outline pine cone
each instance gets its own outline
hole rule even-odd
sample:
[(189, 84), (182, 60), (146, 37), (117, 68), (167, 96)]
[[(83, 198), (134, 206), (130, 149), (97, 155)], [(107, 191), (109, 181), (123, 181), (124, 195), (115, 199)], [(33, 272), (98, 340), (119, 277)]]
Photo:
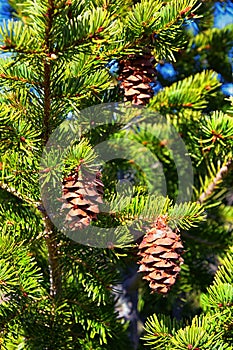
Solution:
[(149, 83), (155, 82), (157, 73), (155, 68), (151, 61), (151, 56), (147, 55), (143, 55), (145, 56), (134, 57), (124, 60), (120, 60), (120, 72), (118, 80), (121, 80), (120, 86), (124, 91), (125, 101), (131, 101), (135, 105), (146, 105), (149, 101), (149, 100), (153, 95), (153, 91)]
[(139, 272), (144, 272), (144, 277), (142, 278), (150, 281), (149, 285), (152, 290), (152, 293), (166, 294), (175, 282), (180, 271), (180, 266), (183, 262), (183, 258), (181, 256), (183, 249), (183, 245), (179, 236), (167, 226), (165, 217), (158, 217), (152, 227), (148, 230), (139, 246), (139, 250), (138, 254), (141, 258), (138, 264), (140, 264)]
[(63, 183), (62, 192), (62, 196), (61, 200), (63, 203), (60, 211), (66, 210), (67, 212), (65, 219), (65, 225), (69, 227), (70, 230), (82, 229), (90, 225), (91, 221), (97, 221), (97, 215), (99, 212), (99, 204), (102, 203), (103, 189), (104, 186), (100, 178), (100, 172), (97, 172), (94, 176), (90, 174), (80, 175), (80, 166), (76, 168), (74, 173), (64, 178)]

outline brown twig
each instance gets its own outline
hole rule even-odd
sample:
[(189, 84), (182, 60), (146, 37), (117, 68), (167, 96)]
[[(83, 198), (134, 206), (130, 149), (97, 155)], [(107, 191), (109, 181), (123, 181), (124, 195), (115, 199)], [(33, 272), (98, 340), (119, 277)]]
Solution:
[(49, 268), (50, 278), (50, 296), (53, 297), (58, 297), (61, 295), (62, 287), (61, 270), (59, 261), (59, 257), (56, 231), (54, 226), (47, 214), (43, 206), (44, 205), (40, 205), (40, 210), (42, 214), (42, 218), (44, 223), (44, 236), (45, 238), (48, 251)]
[[(230, 159), (227, 163), (220, 168), (212, 182), (211, 182), (207, 188), (200, 196), (197, 201), (198, 204), (203, 204), (206, 199), (213, 193), (216, 188), (218, 184), (229, 171), (231, 169), (232, 163), (232, 159)], [(202, 244), (213, 247), (216, 246), (221, 246), (214, 242), (210, 242), (206, 240), (194, 236), (186, 232), (182, 232), (182, 236), (195, 241)]]
[[(62, 288), (61, 275), (61, 267), (59, 263), (59, 252), (56, 232), (55, 228), (53, 224), (42, 205), (40, 209), (43, 218), (45, 230), (45, 238), (48, 251), (48, 255), (50, 275), (50, 295), (53, 297), (60, 297)], [(44, 118), (43, 122), (44, 126), (44, 145), (48, 140), (52, 130), (51, 129), (51, 62), (45, 58), (44, 61), (44, 80), (43, 84), (44, 90)], [(45, 51), (46, 55), (49, 55), (51, 50), (50, 37), (51, 30), (52, 26), (54, 13), (55, 9), (54, 0), (48, 0), (48, 6), (46, 15), (47, 19), (47, 24), (45, 32)]]
[(1, 73), (3, 74), (0, 74), (0, 78), (14, 81), (18, 81), (20, 82), (29, 84), (34, 85), (40, 85), (40, 83), (34, 81), (30, 81), (24, 78), (19, 77), (15, 76), (9, 76), (5, 74)]
[(231, 167), (232, 163), (232, 159), (230, 159), (226, 164), (222, 166), (211, 183), (209, 185), (206, 190), (202, 193), (197, 201), (198, 204), (203, 204), (206, 199), (213, 193), (217, 186), (219, 182), (221, 182), (224, 176), (227, 174)]

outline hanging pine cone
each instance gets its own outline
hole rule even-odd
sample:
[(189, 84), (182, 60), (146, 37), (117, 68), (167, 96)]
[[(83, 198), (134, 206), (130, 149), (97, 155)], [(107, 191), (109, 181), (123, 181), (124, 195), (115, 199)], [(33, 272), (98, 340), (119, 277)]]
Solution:
[(119, 68), (120, 73), (118, 79), (121, 81), (120, 86), (124, 91), (124, 97), (125, 101), (131, 101), (135, 105), (146, 105), (149, 101), (149, 100), (153, 95), (153, 91), (149, 83), (155, 82), (157, 73), (152, 62), (152, 58), (149, 54), (137, 57), (133, 56), (125, 60), (121, 60), (119, 65), (120, 69)]
[(90, 225), (91, 221), (97, 221), (97, 215), (99, 212), (99, 204), (102, 203), (103, 189), (104, 186), (100, 178), (100, 172), (98, 172), (94, 175), (88, 174), (80, 171), (80, 166), (78, 166), (74, 173), (64, 178), (63, 182), (62, 191), (62, 196), (61, 200), (63, 203), (60, 211), (66, 210), (65, 225), (71, 230), (82, 229)]
[(183, 249), (183, 245), (179, 235), (174, 232), (167, 226), (165, 217), (158, 217), (152, 227), (148, 230), (139, 246), (139, 250), (138, 254), (140, 257), (138, 264), (140, 264), (139, 272), (143, 272), (144, 274), (143, 279), (150, 281), (149, 285), (152, 290), (152, 293), (166, 294), (175, 282), (180, 271), (180, 266), (183, 262), (183, 258), (181, 256)]

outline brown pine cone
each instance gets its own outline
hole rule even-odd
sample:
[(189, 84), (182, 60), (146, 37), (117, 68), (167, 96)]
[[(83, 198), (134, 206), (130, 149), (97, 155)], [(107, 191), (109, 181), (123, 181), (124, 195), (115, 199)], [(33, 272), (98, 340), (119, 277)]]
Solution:
[(157, 73), (151, 60), (151, 56), (147, 55), (142, 56), (129, 58), (125, 60), (120, 60), (120, 73), (118, 79), (121, 81), (120, 86), (124, 91), (124, 97), (125, 101), (131, 101), (135, 105), (146, 105), (149, 101), (149, 100), (153, 95), (153, 91), (150, 85), (151, 82), (155, 82), (156, 80)]
[(139, 272), (143, 272), (143, 279), (149, 280), (149, 285), (152, 290), (152, 293), (167, 294), (171, 287), (175, 283), (180, 270), (180, 266), (183, 262), (181, 255), (183, 251), (183, 245), (179, 235), (172, 231), (170, 227), (166, 223), (166, 217), (162, 216), (157, 218), (150, 229), (148, 230), (138, 248), (139, 250), (138, 254), (140, 257), (138, 264), (140, 264)]
[(104, 202), (102, 201), (103, 193), (103, 188), (104, 186), (100, 178), (100, 174), (98, 171), (95, 175), (87, 174), (81, 176), (80, 171), (80, 165), (73, 174), (71, 174), (63, 179), (62, 194), (61, 200), (63, 203), (60, 211), (66, 211), (65, 224), (71, 230), (82, 229), (90, 225), (91, 221), (97, 221), (97, 215), (99, 212), (99, 204)]

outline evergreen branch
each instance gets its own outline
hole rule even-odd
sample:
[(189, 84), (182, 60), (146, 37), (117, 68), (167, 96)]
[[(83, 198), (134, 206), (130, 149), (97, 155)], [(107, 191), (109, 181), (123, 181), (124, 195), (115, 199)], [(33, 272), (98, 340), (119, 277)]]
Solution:
[(160, 12), (160, 22), (158, 27), (164, 29), (164, 28), (168, 28), (176, 22), (187, 16), (192, 12), (190, 11), (194, 11), (201, 5), (197, 6), (194, 10), (194, 5), (196, 5), (198, 1), (194, 0), (172, 0), (165, 6), (164, 6)]
[(219, 142), (222, 146), (226, 146), (226, 145), (225, 141), (233, 139), (233, 125), (232, 118), (225, 114), (221, 111), (215, 111), (210, 115), (212, 116), (207, 116), (203, 119), (202, 128), (202, 143), (207, 143), (207, 147), (212, 148), (210, 147), (214, 147), (215, 142)]
[(45, 210), (41, 202), (36, 202), (24, 195), (23, 195), (13, 188), (4, 183), (0, 182), (0, 188), (10, 193), (18, 199), (22, 200), (31, 205), (37, 209), (41, 212), (45, 230), (44, 231), (45, 237), (44, 235), (46, 241), (49, 254), (50, 267), (50, 280), (51, 284), (50, 295), (54, 296), (61, 291), (61, 273), (59, 269), (59, 266), (57, 258), (57, 249), (58, 251), (57, 244), (55, 238), (54, 227), (51, 221), (47, 215)]
[(224, 258), (220, 260), (220, 265), (217, 271), (212, 285), (207, 288), (207, 293), (201, 295), (201, 305), (205, 312), (210, 312), (210, 314), (214, 316), (217, 327), (216, 332), (224, 332), (224, 338), (227, 340), (228, 336), (231, 343), (232, 335), (231, 325), (232, 327), (232, 316), (233, 294), (233, 288), (232, 284), (233, 278), (233, 264), (232, 247), (227, 253)]
[(227, 255), (220, 259), (220, 265), (217, 272), (215, 276), (214, 283), (218, 284), (223, 283), (228, 283), (232, 284), (233, 282), (233, 247), (230, 247), (229, 252), (228, 250)]
[[(21, 21), (8, 20), (7, 22), (4, 22), (3, 26), (0, 27), (0, 36), (1, 40), (4, 44), (0, 48), (2, 51), (8, 50), (12, 50), (16, 52), (23, 52), (25, 48), (26, 52), (35, 53), (37, 49), (41, 50), (41, 42), (39, 42), (35, 32), (32, 27), (23, 24), (23, 22)], [(30, 50), (28, 49), (30, 46)]]
[(50, 278), (51, 286), (50, 295), (52, 296), (58, 292), (61, 288), (61, 273), (56, 273), (59, 269), (58, 267), (56, 250), (57, 246), (54, 239), (54, 232), (53, 234), (54, 229), (53, 225), (47, 215), (42, 203), (34, 201), (28, 197), (20, 193), (12, 187), (0, 181), (0, 188), (5, 190), (18, 199), (22, 200), (40, 211), (44, 225), (44, 236), (48, 247), (50, 263), (51, 267), (50, 272)]
[(171, 320), (168, 316), (160, 315), (153, 314), (152, 316), (148, 317), (148, 318), (145, 324), (145, 329), (146, 333), (142, 339), (145, 341), (145, 345), (153, 346), (153, 349), (161, 349), (161, 345), (164, 349), (170, 348), (169, 346), (170, 340), (174, 335), (176, 330), (178, 330), (181, 325), (179, 322), (174, 319), (171, 322)]
[(5, 74), (0, 74), (0, 78), (8, 80), (17, 81), (24, 83), (26, 83), (32, 85), (41, 85), (38, 82), (32, 81), (27, 80), (27, 79), (15, 76), (9, 76)]
[(224, 176), (228, 173), (231, 168), (232, 164), (232, 159), (230, 159), (226, 164), (222, 166), (211, 183), (209, 185), (206, 190), (202, 193), (197, 201), (198, 204), (203, 204), (208, 197), (213, 193), (219, 183), (220, 182), (221, 182)]
[(108, 88), (110, 84), (110, 78), (108, 72), (104, 70), (100, 70), (90, 74), (85, 74), (85, 72), (81, 72), (76, 76), (68, 80), (65, 78), (61, 81), (60, 77), (57, 78), (56, 84), (53, 88), (53, 99), (55, 94), (56, 96), (63, 95), (66, 97), (71, 97), (72, 95), (76, 97), (84, 97), (88, 96), (88, 94), (92, 93), (97, 93)]
[(108, 15), (108, 12), (102, 8), (98, 7), (94, 7), (84, 11), (78, 15), (68, 19), (68, 22), (62, 18), (62, 26), (61, 23), (61, 19), (58, 15), (53, 26), (52, 33), (51, 33), (59, 43), (57, 50), (62, 51), (72, 48), (72, 51), (82, 44), (90, 46), (93, 44), (102, 42), (107, 43), (106, 39), (110, 40), (114, 40), (112, 38), (115, 33), (116, 29), (113, 28), (112, 32), (109, 36), (109, 30), (110, 32), (113, 26), (114, 28), (115, 20), (111, 21)]
[(161, 315), (157, 316), (155, 314), (149, 318), (145, 325), (146, 335), (142, 338), (146, 341), (145, 345), (153, 346), (153, 349), (197, 349), (201, 348), (206, 349), (223, 349), (223, 343), (222, 338), (223, 332), (222, 330), (216, 331), (216, 325), (214, 321), (214, 317), (209, 315), (200, 316), (200, 317), (195, 316), (190, 324), (185, 326), (184, 328), (181, 328), (181, 322), (173, 320), (173, 323), (169, 317)]
[(45, 62), (44, 65), (44, 117), (43, 121), (44, 125), (44, 143), (46, 143), (48, 141), (50, 133), (51, 133), (50, 126), (50, 121), (51, 103), (51, 99), (50, 101), (51, 94), (51, 90), (50, 86), (51, 82), (50, 77), (51, 72), (51, 68), (49, 63)]
[(193, 17), (195, 12), (199, 6), (198, 5), (194, 8), (196, 1), (177, 0), (171, 1), (164, 6), (162, 8), (160, 12), (160, 20), (154, 32), (151, 37), (154, 48), (153, 54), (156, 59), (163, 59), (165, 56), (174, 61), (175, 59), (173, 52), (183, 48), (186, 43), (186, 40), (183, 34), (183, 30), (182, 26), (185, 20), (190, 17)]
[[(38, 298), (30, 301), (30, 304), (29, 302), (25, 302), (23, 306), (20, 307), (22, 308), (16, 307), (15, 307), (13, 312), (11, 313), (6, 317), (5, 316), (3, 322), (1, 319), (0, 324), (1, 328), (3, 328), (8, 324), (15, 319), (20, 316), (22, 317), (32, 306), (33, 305), (39, 304), (42, 301), (49, 299), (49, 296), (43, 296), (40, 298)], [(0, 298), (0, 300), (0, 305), (2, 302)], [(11, 303), (13, 302), (11, 301), (10, 301)], [(5, 303), (5, 300), (4, 301)]]
[[(84, 47), (88, 48), (94, 43), (92, 43), (92, 39), (88, 37), (83, 37), (85, 38), (81, 38), (77, 40), (76, 40), (69, 45), (65, 46), (62, 50), (63, 53), (73, 51), (71, 52), (76, 54), (79, 53), (86, 53), (86, 50), (84, 50)], [(55, 50), (55, 54), (56, 54), (60, 51), (57, 50), (59, 49)], [(81, 45), (81, 49), (80, 47)], [(95, 55), (94, 53), (93, 55)]]
[(231, 24), (230, 24), (221, 29), (217, 28), (209, 28), (208, 30), (201, 32), (198, 34), (192, 39), (190, 41), (188, 48), (189, 51), (193, 50), (193, 46), (194, 44), (197, 48), (200, 53), (203, 50), (205, 50), (211, 46), (213, 46), (216, 42), (220, 43), (219, 42), (227, 48), (227, 50), (231, 48), (232, 46), (233, 25)]
[(216, 326), (214, 320), (214, 318), (209, 315), (200, 316), (200, 317), (196, 316), (192, 319), (192, 323), (183, 328), (179, 329), (171, 340), (171, 349), (186, 349), (184, 348), (197, 349), (201, 348), (204, 349), (223, 349), (224, 344), (221, 338), (222, 338), (223, 332), (221, 331), (216, 331)]
[[(201, 194), (196, 202), (196, 203), (201, 205), (211, 196), (218, 185), (223, 179), (223, 178), (228, 172), (231, 169), (232, 165), (232, 160), (230, 160), (224, 165), (223, 165), (217, 173), (213, 180), (208, 186), (205, 191), (201, 193)], [(192, 235), (186, 232), (182, 231), (182, 236), (195, 241), (201, 244), (212, 247), (221, 246), (215, 242), (212, 242), (208, 240), (202, 239), (198, 237)]]
[[(86, 332), (91, 326), (91, 338), (98, 336), (101, 345), (101, 349), (107, 349), (102, 345), (107, 343), (107, 337), (112, 338), (113, 336), (116, 337), (116, 334), (114, 329), (118, 324), (114, 318), (114, 314), (110, 315), (109, 311), (103, 308), (94, 307), (91, 305), (85, 305), (79, 301), (72, 299), (73, 300), (68, 299), (67, 302), (71, 305), (76, 306), (75, 309), (73, 306), (74, 313), (77, 313), (79, 318), (84, 319), (83, 326)], [(106, 313), (108, 317), (106, 320)], [(84, 324), (87, 323), (87, 325)]]
[(172, 223), (173, 225), (181, 227), (183, 229), (189, 229), (190, 227), (194, 227), (205, 218), (204, 211), (204, 210), (198, 203), (188, 202), (186, 203), (176, 204), (171, 208), (169, 208), (168, 213), (168, 221)]
[(221, 85), (218, 81), (216, 75), (213, 70), (201, 72), (174, 83), (170, 86), (161, 91), (155, 96), (150, 100), (149, 107), (157, 111), (164, 113), (171, 113), (171, 109), (176, 111), (177, 114), (177, 109), (191, 108), (194, 109), (203, 109), (207, 104), (205, 98), (206, 95), (216, 88)]
[(92, 266), (82, 259), (78, 257), (70, 255), (67, 255), (70, 259), (78, 263), (79, 264), (84, 266), (96, 279), (104, 288), (107, 291), (111, 290), (112, 287), (108, 284), (105, 283), (104, 279), (100, 277), (99, 273), (97, 272), (96, 271)]
[(12, 195), (18, 199), (19, 199), (31, 205), (37, 209), (40, 203), (35, 201), (23, 194), (16, 190), (15, 188), (11, 187), (7, 184), (1, 181), (0, 182), (0, 188), (8, 192)]
[(159, 3), (155, 4), (153, 0), (146, 0), (138, 3), (134, 6), (132, 10), (126, 18), (125, 21), (125, 25), (134, 33), (134, 37), (141, 37), (144, 32), (148, 31), (148, 30), (152, 32), (155, 28), (156, 23), (160, 20), (160, 15), (159, 11), (162, 7), (162, 3)]
[[(44, 121), (43, 119), (44, 125), (44, 143), (46, 143), (47, 142), (51, 131), (50, 128), (50, 123), (51, 103), (51, 99), (50, 101), (51, 93), (51, 66), (49, 61), (45, 60), (44, 63), (44, 81), (43, 85), (44, 89)], [(45, 32), (45, 51), (50, 52), (50, 33), (52, 26), (53, 18), (55, 7), (53, 0), (49, 0), (48, 2), (47, 21), (47, 26)]]
[[(2, 78), (4, 85), (7, 80), (9, 81), (12, 80), (12, 82), (17, 81), (24, 83), (35, 84), (33, 85), (41, 87), (41, 82), (40, 73), (42, 69), (42, 65), (40, 61), (39, 67), (35, 65), (35, 61), (39, 58), (28, 56), (30, 63), (23, 62), (26, 59), (21, 56), (23, 55), (15, 55), (6, 60), (0, 58), (0, 77)], [(25, 87), (28, 91), (28, 86), (24, 86), (20, 85), (20, 88)]]
[[(8, 52), (21, 54), (30, 55), (40, 55), (44, 53), (44, 51), (40, 51), (30, 50), (26, 49), (24, 50), (20, 48), (18, 48), (18, 49), (13, 46), (0, 46), (0, 50)], [(13, 51), (10, 51), (11, 50)]]

